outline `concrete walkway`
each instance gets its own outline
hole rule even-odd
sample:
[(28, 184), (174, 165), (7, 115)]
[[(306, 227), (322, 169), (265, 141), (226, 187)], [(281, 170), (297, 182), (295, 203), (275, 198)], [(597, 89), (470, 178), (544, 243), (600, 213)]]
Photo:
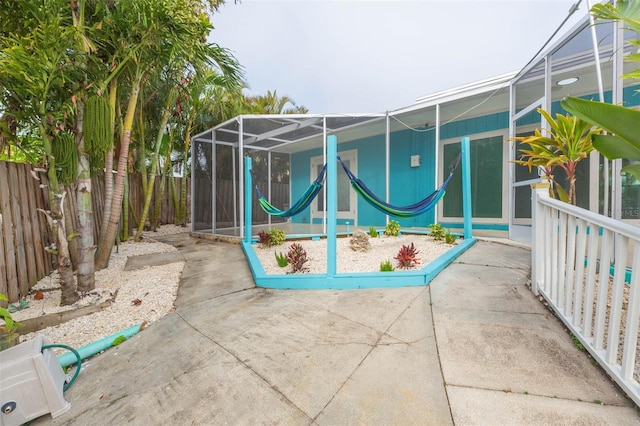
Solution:
[(428, 287), (345, 291), (278, 291), (255, 288), (240, 246), (192, 239), (186, 233), (161, 238), (165, 242), (176, 245), (186, 262), (174, 311), (125, 343), (87, 362), (74, 385), (64, 394), (72, 409), (52, 421), (47, 415), (33, 424), (106, 425), (221, 425), (358, 425), (503, 425), (534, 424), (623, 425), (640, 424), (639, 411), (584, 353), (577, 349), (559, 321), (529, 292), (530, 254), (529, 250), (482, 240), (446, 269)]

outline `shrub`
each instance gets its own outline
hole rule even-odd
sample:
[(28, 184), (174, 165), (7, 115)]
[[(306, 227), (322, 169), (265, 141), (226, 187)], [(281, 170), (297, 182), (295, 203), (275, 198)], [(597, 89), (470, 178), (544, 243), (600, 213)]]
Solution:
[(268, 232), (271, 237), (271, 240), (270, 245), (273, 246), (283, 244), (286, 238), (286, 235), (284, 231), (275, 227)]
[(448, 244), (454, 244), (456, 241), (458, 237), (457, 235), (453, 234), (448, 230), (444, 235), (445, 241)]
[(384, 234), (390, 236), (396, 236), (399, 234), (400, 230), (400, 223), (394, 220), (390, 220), (386, 225)]
[(277, 228), (273, 228), (272, 230), (266, 231), (263, 230), (257, 233), (258, 239), (258, 244), (263, 247), (269, 247), (278, 245), (282, 244), (285, 240), (286, 236), (285, 232)]
[(394, 269), (390, 260), (386, 260), (380, 263), (380, 272), (389, 272), (394, 271)]
[(260, 246), (265, 248), (271, 246), (271, 235), (267, 232), (263, 230), (262, 230), (257, 233), (258, 238), (258, 243)]
[(416, 256), (419, 252), (415, 248), (413, 242), (409, 245), (403, 245), (394, 259), (398, 261), (398, 267), (401, 269), (407, 269), (417, 265), (421, 262)]
[(377, 230), (373, 227), (375, 226), (370, 226), (369, 228), (368, 235), (373, 238), (375, 238), (379, 236)]
[(288, 262), (292, 267), (292, 273), (300, 272), (304, 272), (309, 269), (304, 264), (308, 261), (307, 254), (303, 247), (298, 243), (292, 243), (287, 253), (286, 258)]
[(285, 255), (281, 252), (279, 253), (274, 253), (275, 255), (276, 260), (279, 267), (285, 267), (288, 265), (288, 261), (286, 255)]
[(445, 239), (445, 231), (443, 227), (439, 224), (431, 224), (430, 227), (430, 231), (429, 235), (436, 241), (440, 241)]

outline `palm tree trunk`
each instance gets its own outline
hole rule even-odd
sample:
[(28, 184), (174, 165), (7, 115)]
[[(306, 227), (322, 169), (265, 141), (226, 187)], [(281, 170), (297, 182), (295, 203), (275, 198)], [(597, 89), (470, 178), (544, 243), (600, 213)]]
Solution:
[[(64, 201), (66, 193), (60, 185), (57, 178), (56, 173), (55, 157), (52, 154), (52, 142), (43, 124), (40, 124), (40, 131), (42, 136), (43, 148), (48, 160), (48, 166), (47, 175), (49, 182), (48, 192), (50, 205), (50, 213), (44, 212), (46, 216), (53, 235), (55, 247), (50, 251), (57, 256), (58, 266), (58, 271), (60, 275), (61, 294), (61, 305), (68, 305), (73, 303), (78, 300), (67, 238), (65, 226)], [(40, 123), (46, 123), (46, 113), (43, 103), (40, 113)]]
[(152, 197), (157, 169), (157, 161), (165, 130), (170, 114), (172, 106), (175, 100), (175, 90), (170, 90), (168, 94), (162, 118), (160, 122), (154, 148), (153, 156), (149, 172), (149, 176), (146, 190), (144, 194), (144, 202), (142, 211), (135, 238), (136, 243), (142, 239), (142, 233), (144, 226), (147, 221)]
[(76, 191), (76, 196), (78, 220), (78, 232), (80, 237), (72, 241), (77, 241), (78, 248), (77, 279), (77, 290), (80, 295), (83, 295), (95, 288), (94, 243), (93, 233), (94, 223), (92, 204), (92, 185), (90, 173), (90, 166), (89, 157), (84, 148), (84, 136), (83, 132), (84, 120), (84, 106), (82, 100), (78, 100), (76, 119), (77, 132), (76, 137), (78, 149), (78, 175)]
[(178, 189), (176, 185), (176, 177), (172, 175), (169, 178), (170, 191), (175, 213), (174, 218), (174, 224), (177, 225), (181, 224), (180, 209), (181, 207), (179, 198)]
[[(105, 182), (104, 199), (104, 204), (100, 231), (98, 241), (98, 246), (102, 245), (106, 239), (107, 233), (107, 226), (111, 212), (112, 201), (113, 197), (113, 186), (114, 182), (113, 171), (113, 165), (114, 151), (112, 146), (112, 149), (108, 151), (105, 161), (105, 174), (104, 178)], [(109, 102), (111, 110), (111, 128), (112, 134), (115, 134), (116, 107), (117, 101), (117, 78), (115, 78), (110, 82), (109, 89)]]
[(125, 172), (127, 174), (124, 180), (124, 190), (122, 203), (121, 222), (121, 232), (119, 237), (121, 242), (128, 241), (129, 237), (129, 216), (131, 212), (134, 217), (134, 222), (137, 224), (135, 221), (135, 207), (131, 203), (129, 194), (130, 180), (130, 176), (127, 169)]
[(124, 190), (124, 181), (127, 177), (128, 156), (132, 127), (136, 109), (137, 102), (143, 76), (142, 72), (137, 72), (132, 83), (131, 91), (126, 114), (123, 125), (122, 138), (120, 142), (120, 151), (118, 160), (117, 173), (114, 188), (114, 193), (109, 220), (107, 224), (106, 236), (104, 240), (100, 242), (96, 256), (96, 267), (98, 270), (108, 267), (110, 255), (114, 244), (118, 229), (118, 223), (122, 209), (122, 205)]
[(160, 221), (162, 205), (164, 198), (164, 192), (166, 184), (167, 177), (171, 165), (171, 161), (172, 143), (170, 143), (165, 156), (164, 165), (162, 169), (160, 183), (159, 188), (156, 194), (153, 215), (151, 222), (151, 229), (155, 232), (160, 225)]
[(188, 156), (190, 148), (190, 136), (192, 127), (193, 119), (194, 118), (190, 117), (187, 124), (187, 128), (185, 134), (185, 139), (183, 155), (183, 169), (181, 185), (180, 198), (180, 212), (179, 210), (180, 224), (185, 227), (188, 220), (187, 191), (187, 164)]

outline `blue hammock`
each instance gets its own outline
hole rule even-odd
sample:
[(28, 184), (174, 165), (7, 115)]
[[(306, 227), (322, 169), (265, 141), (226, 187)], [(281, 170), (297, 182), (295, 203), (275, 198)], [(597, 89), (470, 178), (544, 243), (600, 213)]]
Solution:
[(430, 210), (445, 195), (447, 186), (452, 178), (455, 171), (460, 161), (461, 154), (458, 154), (456, 159), (449, 169), (450, 173), (441, 186), (422, 200), (410, 205), (404, 206), (395, 206), (386, 202), (375, 195), (361, 180), (356, 177), (341, 159), (338, 155), (338, 160), (351, 181), (351, 185), (357, 194), (376, 209), (387, 215), (402, 218), (408, 218), (420, 215)]
[(297, 215), (307, 208), (319, 193), (323, 187), (327, 168), (326, 164), (325, 164), (316, 179), (307, 189), (296, 203), (290, 208), (286, 210), (280, 210), (271, 204), (263, 195), (257, 185), (255, 187), (259, 200), (260, 207), (269, 215), (280, 217), (291, 217)]

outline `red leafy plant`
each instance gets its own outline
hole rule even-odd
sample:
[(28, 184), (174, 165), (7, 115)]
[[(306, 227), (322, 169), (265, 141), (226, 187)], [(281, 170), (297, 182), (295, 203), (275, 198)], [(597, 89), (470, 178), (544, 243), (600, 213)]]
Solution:
[(420, 263), (420, 259), (416, 257), (419, 252), (415, 249), (413, 241), (410, 245), (403, 245), (394, 259), (398, 261), (398, 268), (403, 269), (408, 269), (417, 265)]
[(305, 272), (309, 269), (304, 265), (308, 261), (307, 254), (303, 247), (298, 243), (292, 243), (286, 255), (286, 258), (292, 268), (292, 273), (301, 272)]
[(271, 242), (272, 238), (271, 234), (263, 230), (262, 230), (257, 233), (258, 240), (258, 244), (262, 247), (267, 248), (265, 247), (269, 247), (273, 244)]

